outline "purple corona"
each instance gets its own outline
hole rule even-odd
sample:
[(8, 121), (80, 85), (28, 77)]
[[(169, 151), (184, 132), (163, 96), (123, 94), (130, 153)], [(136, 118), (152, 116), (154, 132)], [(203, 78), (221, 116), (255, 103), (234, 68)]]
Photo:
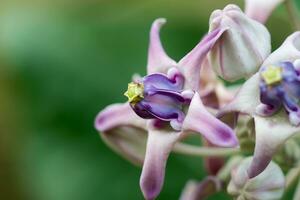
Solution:
[(187, 90), (183, 90), (184, 78), (180, 72), (175, 68), (171, 68), (166, 75), (160, 73), (156, 73), (148, 75), (144, 77), (139, 80), (128, 84), (128, 89), (124, 95), (128, 97), (129, 102), (132, 108), (139, 117), (146, 119), (156, 119), (165, 122), (170, 122), (171, 127), (176, 130), (180, 130), (185, 117), (184, 110), (185, 106), (189, 105), (194, 92)]
[(260, 100), (262, 104), (258, 106), (257, 110), (259, 114), (266, 116), (272, 115), (282, 107), (285, 109), (289, 116), (290, 123), (296, 126), (300, 124), (300, 108), (298, 104), (300, 97), (300, 80), (299, 73), (291, 62), (281, 62), (276, 65), (263, 66), (260, 72), (261, 79), (259, 87), (260, 87)]

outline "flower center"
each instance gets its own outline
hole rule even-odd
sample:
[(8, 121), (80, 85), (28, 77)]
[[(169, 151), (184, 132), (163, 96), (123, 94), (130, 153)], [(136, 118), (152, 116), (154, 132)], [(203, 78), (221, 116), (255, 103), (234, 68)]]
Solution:
[(124, 95), (127, 96), (131, 107), (136, 114), (142, 118), (147, 119), (151, 119), (158, 120), (165, 123), (170, 124), (172, 128), (176, 130), (180, 130), (182, 124), (185, 117), (185, 109), (190, 103), (192, 96), (194, 95), (194, 91), (183, 90), (184, 78), (180, 72), (175, 68), (174, 69), (170, 69), (166, 75), (159, 73), (150, 74), (142, 78), (138, 81), (129, 83), (128, 88)]
[(282, 81), (282, 71), (281, 67), (276, 66), (272, 65), (271, 65), (269, 66), (268, 66), (266, 70), (262, 72), (261, 71), (261, 75), (263, 79), (267, 85), (272, 85), (278, 83)]
[(144, 94), (144, 85), (142, 83), (138, 83), (132, 82), (128, 84), (128, 88), (126, 92), (124, 94), (128, 99), (129, 103), (133, 104), (133, 105), (137, 103), (143, 99), (144, 97), (143, 92)]
[(280, 62), (275, 65), (263, 66), (260, 73), (261, 77), (260, 88), (260, 100), (262, 104), (257, 107), (257, 112), (262, 115), (269, 116), (273, 114), (283, 107), (288, 115), (289, 120), (292, 124), (297, 126), (300, 125), (300, 108), (299, 104), (300, 96), (300, 78), (299, 73), (296, 69), (293, 63), (289, 62)]

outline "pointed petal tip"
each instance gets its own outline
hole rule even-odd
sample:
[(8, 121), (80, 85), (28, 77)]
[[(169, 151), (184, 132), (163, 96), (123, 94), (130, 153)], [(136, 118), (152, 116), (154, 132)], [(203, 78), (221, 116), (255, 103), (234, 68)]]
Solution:
[(159, 194), (163, 186), (165, 174), (165, 169), (168, 157), (174, 145), (178, 140), (181, 134), (177, 132), (172, 132), (156, 130), (150, 130), (148, 134), (147, 149), (141, 176), (140, 179), (140, 186), (145, 199), (150, 200), (155, 199)]
[(152, 187), (149, 187), (147, 182), (146, 181), (141, 179), (140, 183), (140, 187), (142, 192), (145, 199), (146, 200), (154, 200), (159, 194), (161, 189), (159, 189), (161, 188), (155, 185), (152, 185)]
[(265, 161), (259, 160), (258, 160), (254, 158), (253, 161), (252, 161), (250, 166), (247, 171), (248, 177), (251, 179), (257, 176), (265, 170), (271, 161), (271, 157), (270, 159), (263, 160)]
[(165, 24), (167, 20), (164, 18), (159, 18), (153, 21), (150, 32), (150, 37), (148, 53), (148, 57), (147, 70), (148, 74), (159, 72), (161, 72), (166, 73), (169, 68), (176, 65), (176, 62), (168, 56), (164, 49), (160, 39), (160, 31), (161, 27)]
[(163, 25), (167, 22), (166, 18), (157, 18), (153, 23), (153, 25), (159, 25), (159, 26)]
[(103, 123), (104, 123), (105, 119), (105, 114), (104, 116), (103, 112), (100, 112), (96, 117), (94, 121), (94, 127), (95, 127), (97, 131), (101, 132), (105, 131), (105, 127)]

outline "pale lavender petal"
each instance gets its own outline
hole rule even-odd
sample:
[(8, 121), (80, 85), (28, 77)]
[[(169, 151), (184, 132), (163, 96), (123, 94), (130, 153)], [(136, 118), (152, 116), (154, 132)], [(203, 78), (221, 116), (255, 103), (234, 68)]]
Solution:
[(287, 62), (285, 61), (293, 62), (300, 58), (300, 31), (299, 31), (292, 34), (288, 37), (286, 39), (282, 45), (267, 58), (264, 62), (262, 66), (266, 66), (274, 64), (281, 62)]
[(260, 77), (259, 73), (256, 73), (256, 74), (246, 81), (237, 93), (233, 100), (227, 105), (221, 109), (218, 115), (220, 117), (221, 117), (228, 113), (235, 112), (239, 112), (251, 115), (255, 114), (256, 108), (260, 103), (260, 98), (259, 85)]
[(146, 154), (142, 172), (140, 180), (140, 186), (146, 200), (152, 200), (156, 198), (160, 192), (162, 188), (164, 180), (166, 163), (169, 155), (174, 145), (179, 138), (180, 134), (179, 132), (170, 132), (158, 130), (154, 130), (150, 129), (148, 135)]
[(289, 121), (287, 114), (283, 111), (282, 111), (271, 117), (266, 117), (254, 116), (255, 121), (256, 141), (254, 155), (253, 160), (248, 171), (248, 174), (250, 178), (254, 177), (261, 173), (269, 164), (274, 154), (289, 137), (300, 131), (300, 127), (293, 126)]
[(245, 14), (254, 19), (262, 23), (265, 23), (272, 12), (280, 3), (284, 2), (284, 0), (245, 0)]
[(120, 155), (134, 164), (138, 165), (142, 165), (144, 159), (145, 153), (147, 136), (146, 125), (146, 121), (142, 119), (135, 114), (127, 102), (124, 104), (114, 104), (109, 106), (99, 113), (95, 121), (95, 125), (96, 129), (100, 132), (100, 135), (104, 142)]
[(186, 117), (183, 124), (183, 131), (191, 131), (199, 133), (203, 135), (207, 140), (213, 144), (218, 146), (229, 147), (234, 147), (238, 146), (238, 141), (236, 136), (233, 130), (227, 125), (208, 112), (204, 106), (202, 102), (198, 93), (196, 93), (193, 98), (189, 109)]
[(122, 104), (113, 104), (107, 107), (98, 114), (95, 121), (95, 125), (96, 129), (100, 132), (104, 132), (116, 127), (125, 125), (130, 126), (132, 126), (144, 129), (146, 128), (146, 121), (137, 116), (132, 109), (129, 104), (130, 103), (126, 103)]
[(187, 85), (186, 83), (185, 88), (190, 88), (196, 91), (198, 91), (199, 87), (199, 82), (200, 72), (201, 66), (206, 57), (207, 54), (216, 42), (222, 35), (226, 29), (216, 29), (204, 37), (193, 50), (192, 50), (184, 57), (180, 60), (179, 64), (178, 64), (183, 74), (186, 79)]
[(166, 53), (161, 43), (159, 34), (161, 26), (166, 23), (166, 19), (162, 18), (159, 18), (154, 21), (151, 28), (150, 35), (150, 40), (148, 52), (148, 59), (147, 70), (148, 74), (150, 74), (158, 72), (166, 73), (167, 72), (169, 68), (176, 66), (176, 62), (169, 57)]

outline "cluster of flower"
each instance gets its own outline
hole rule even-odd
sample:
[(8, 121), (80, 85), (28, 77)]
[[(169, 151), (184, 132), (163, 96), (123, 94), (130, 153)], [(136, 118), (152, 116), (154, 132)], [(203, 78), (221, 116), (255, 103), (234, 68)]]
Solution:
[[(160, 42), (159, 32), (166, 19), (158, 19), (153, 22), (150, 33), (150, 41), (148, 54), (147, 75), (143, 77), (134, 77), (125, 94), (128, 98), (128, 102), (123, 104), (114, 104), (101, 111), (95, 120), (95, 125), (103, 140), (114, 150), (133, 163), (143, 166), (140, 182), (140, 187), (146, 200), (155, 199), (160, 193), (164, 180), (166, 161), (171, 151), (179, 153), (205, 156), (207, 165), (212, 175), (201, 182), (188, 181), (180, 199), (185, 200), (200, 199), (225, 188), (229, 194), (238, 199), (280, 199), (284, 191), (299, 174), (300, 149), (299, 140), (296, 133), (300, 132), (300, 32), (293, 32), (278, 49), (271, 53), (271, 43), (270, 34), (263, 24), (276, 6), (284, 0), (247, 0), (245, 12), (235, 5), (228, 5), (222, 10), (216, 10), (211, 14), (208, 34), (186, 55), (177, 63), (166, 54)], [(204, 136), (206, 145), (199, 147), (182, 142), (192, 134), (200, 134)], [(241, 87), (225, 87), (223, 83), (218, 76), (227, 81), (246, 80)], [(230, 156), (226, 163), (217, 158), (209, 156)], [(300, 188), (296, 195), (300, 198)], [(254, 154), (250, 157), (246, 157), (250, 154)]]

